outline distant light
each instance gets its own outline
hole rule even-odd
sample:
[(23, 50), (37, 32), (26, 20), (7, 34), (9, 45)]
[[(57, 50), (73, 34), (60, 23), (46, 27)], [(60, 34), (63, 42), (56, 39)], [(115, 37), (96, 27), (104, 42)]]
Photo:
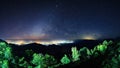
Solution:
[(20, 45), (32, 43), (36, 43), (45, 45), (56, 44), (56, 45), (64, 43), (73, 43), (73, 41), (65, 40), (59, 40), (47, 41), (34, 40), (29, 41), (21, 40), (5, 40), (9, 43)]
[(81, 39), (90, 40), (96, 40), (96, 38), (92, 36), (85, 36)]
[(73, 41), (65, 40), (59, 40), (47, 41), (41, 41), (37, 40), (39, 41), (34, 41), (35, 43), (47, 45), (54, 44), (59, 45), (57, 44), (68, 43), (73, 43)]
[(5, 40), (9, 43), (20, 45), (32, 43), (33, 42), (28, 41), (30, 42), (27, 42), (23, 40)]

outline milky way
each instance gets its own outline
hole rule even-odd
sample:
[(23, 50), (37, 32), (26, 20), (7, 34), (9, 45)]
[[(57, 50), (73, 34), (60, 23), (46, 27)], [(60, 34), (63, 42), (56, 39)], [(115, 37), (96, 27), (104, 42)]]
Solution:
[(113, 1), (99, 0), (101, 1), (91, 0), (92, 1), (87, 0), (83, 1), (79, 0), (51, 0), (53, 1), (47, 0), (11, 0), (9, 1), (1, 1), (0, 4), (0, 38), (5, 39), (31, 39), (50, 40), (65, 40), (70, 39), (68, 40), (80, 39), (91, 38), (95, 39), (106, 38), (112, 38), (119, 37), (120, 35), (120, 30), (119, 32), (120, 26), (119, 28), (120, 22), (119, 17), (120, 19), (120, 13), (119, 4), (117, 1)]

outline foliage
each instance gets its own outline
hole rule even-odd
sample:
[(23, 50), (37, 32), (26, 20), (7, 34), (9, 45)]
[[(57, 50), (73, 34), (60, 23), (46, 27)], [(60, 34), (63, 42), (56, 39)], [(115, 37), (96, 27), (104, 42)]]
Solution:
[(65, 54), (60, 61), (61, 61), (62, 64), (66, 64), (70, 63), (70, 59), (68, 58), (66, 54)]
[(73, 61), (75, 61), (79, 60), (79, 55), (80, 57), (79, 52), (76, 47), (72, 47), (71, 49), (72, 53), (72, 57)]
[(8, 64), (8, 60), (3, 60), (2, 68), (9, 68)]
[(79, 48), (81, 49), (77, 50), (77, 47), (72, 47), (71, 49), (72, 55), (68, 57), (65, 53), (64, 56), (60, 59), (58, 60), (61, 62), (59, 62), (54, 58), (55, 57), (48, 54), (36, 53), (35, 53), (31, 50), (25, 50), (26, 55), (30, 57), (32, 56), (32, 59), (31, 60), (27, 60), (27, 58), (23, 56), (24, 57), (15, 56), (12, 52), (12, 48), (7, 43), (2, 41), (2, 43), (0, 40), (0, 68), (55, 68), (61, 66), (69, 65), (70, 63), (70, 65), (75, 63), (80, 65), (85, 64), (87, 66), (86, 64), (93, 63), (93, 65), (95, 65), (99, 66), (95, 68), (101, 67), (99, 68), (120, 68), (120, 44), (119, 42), (105, 41), (107, 40), (103, 41), (104, 42), (96, 46), (92, 49), (88, 49), (87, 47)]
[(35, 54), (37, 53), (33, 54), (33, 60), (30, 62), (35, 65), (36, 65), (37, 68), (39, 66), (41, 68), (45, 67), (44, 62), (43, 63), (44, 58), (42, 54)]
[(33, 50), (27, 50), (29, 49), (25, 50), (25, 53), (29, 56), (33, 55), (34, 54)]
[(19, 59), (18, 64), (20, 67), (24, 67), (24, 68), (28, 67), (28, 65), (27, 61), (24, 60), (24, 57), (23, 57)]
[(33, 60), (30, 62), (35, 65), (36, 65), (36, 68), (38, 67), (38, 68), (51, 67), (53, 67), (51, 66), (57, 63), (57, 62), (54, 58), (54, 57), (47, 54), (43, 55), (44, 54), (38, 54), (34, 53), (33, 56)]
[(11, 48), (10, 47), (6, 47), (4, 54), (4, 56), (5, 58), (10, 60), (12, 57)]
[(9, 68), (9, 65), (12, 59), (12, 52), (11, 54), (12, 50), (11, 49), (6, 42), (1, 42), (0, 40), (0, 68)]
[(84, 47), (79, 50), (80, 58), (83, 60), (88, 60), (86, 59), (90, 58), (91, 52), (87, 47)]
[(44, 62), (47, 66), (52, 67), (52, 65), (56, 64), (57, 62), (57, 61), (53, 56), (46, 54), (44, 56)]
[[(114, 44), (111, 45), (111, 46), (110, 45), (108, 50), (109, 53), (107, 54), (108, 58), (106, 58), (106, 60), (104, 60), (102, 65), (103, 65), (103, 68), (120, 68), (120, 51), (119, 51), (120, 50), (120, 44), (118, 43), (114, 45)], [(109, 42), (109, 45), (111, 42)], [(113, 43), (113, 42), (112, 42)]]

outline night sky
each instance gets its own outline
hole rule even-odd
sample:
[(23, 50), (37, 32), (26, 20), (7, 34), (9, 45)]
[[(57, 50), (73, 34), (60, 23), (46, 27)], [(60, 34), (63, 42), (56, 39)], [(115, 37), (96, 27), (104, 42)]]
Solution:
[(32, 39), (51, 40), (67, 40), (84, 39), (90, 37), (88, 38), (98, 39), (109, 38), (113, 38), (120, 37), (120, 2), (115, 0), (111, 1), (111, 0), (69, 0), (0, 0), (0, 38), (5, 39)]

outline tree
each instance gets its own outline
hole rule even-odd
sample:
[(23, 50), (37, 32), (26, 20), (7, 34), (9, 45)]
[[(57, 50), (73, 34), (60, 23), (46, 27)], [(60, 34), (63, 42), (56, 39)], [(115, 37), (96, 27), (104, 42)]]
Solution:
[[(119, 43), (115, 43), (111, 45), (108, 45), (107, 53), (108, 51), (107, 55), (108, 57), (104, 60), (102, 64), (103, 66), (103, 68), (120, 68), (120, 43), (118, 42)], [(109, 44), (113, 43), (109, 41)]]
[(9, 46), (6, 42), (2, 41), (0, 41), (0, 68), (9, 68), (9, 63), (10, 65), (12, 58), (13, 60), (12, 55), (12, 51), (10, 46), (9, 48)]
[(29, 66), (27, 62), (27, 61), (24, 60), (24, 57), (23, 57), (18, 60), (18, 64), (20, 67), (24, 67), (25, 68)]
[(36, 68), (39, 67), (40, 68), (44, 68), (45, 66), (44, 62), (44, 58), (42, 54), (38, 54), (34, 53), (33, 56), (33, 60), (30, 62), (35, 65), (36, 65)]
[(8, 63), (9, 65), (8, 60), (3, 60), (2, 68), (9, 68), (9, 66)]
[(25, 53), (29, 56), (33, 55), (34, 53), (32, 49), (28, 50), (29, 49), (25, 50)]
[(81, 59), (82, 58), (84, 60), (88, 59), (89, 57), (90, 59), (90, 55), (92, 55), (91, 51), (86, 47), (84, 47), (79, 50), (80, 58)]
[(76, 47), (72, 47), (71, 51), (72, 49), (72, 56), (73, 62), (79, 60), (79, 55), (80, 57), (79, 52)]
[(5, 58), (11, 60), (9, 59), (13, 59), (12, 58), (11, 48), (10, 47), (6, 47), (4, 54)]
[(31, 60), (32, 64), (36, 65), (36, 68), (43, 68), (48, 67), (46, 68), (54, 66), (57, 62), (55, 58), (52, 56), (47, 54), (43, 55), (44, 54), (38, 54), (34, 53), (33, 55), (33, 59), (32, 62)]
[(60, 61), (61, 61), (62, 64), (66, 64), (70, 63), (70, 59), (68, 58), (66, 54), (65, 54)]
[(97, 50), (103, 54), (104, 54), (105, 50), (106, 52), (107, 46), (105, 45), (98, 45), (97, 48)]
[(51, 67), (57, 63), (56, 59), (52, 56), (47, 54), (45, 54), (44, 57), (44, 65), (45, 63), (48, 68), (48, 66)]

